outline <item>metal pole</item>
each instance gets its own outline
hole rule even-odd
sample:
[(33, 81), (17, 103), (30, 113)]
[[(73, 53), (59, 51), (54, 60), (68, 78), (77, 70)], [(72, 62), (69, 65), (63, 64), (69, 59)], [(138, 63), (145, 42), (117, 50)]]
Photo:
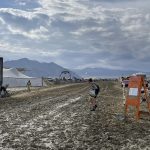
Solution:
[(0, 86), (2, 86), (3, 82), (3, 57), (0, 57)]

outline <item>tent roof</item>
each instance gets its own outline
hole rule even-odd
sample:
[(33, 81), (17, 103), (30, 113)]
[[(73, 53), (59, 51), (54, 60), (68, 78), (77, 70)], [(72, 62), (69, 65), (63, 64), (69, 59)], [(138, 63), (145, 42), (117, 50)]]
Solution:
[(27, 76), (20, 72), (15, 68), (13, 68), (7, 69), (3, 68), (3, 77), (7, 77), (16, 78), (33, 78), (28, 76)]

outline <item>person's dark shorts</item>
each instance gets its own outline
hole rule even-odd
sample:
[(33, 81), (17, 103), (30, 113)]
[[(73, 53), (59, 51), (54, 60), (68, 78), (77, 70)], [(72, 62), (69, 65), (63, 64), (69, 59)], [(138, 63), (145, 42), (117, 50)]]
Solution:
[(95, 97), (93, 98), (97, 98), (97, 96), (99, 92), (99, 90), (97, 88), (95, 91)]

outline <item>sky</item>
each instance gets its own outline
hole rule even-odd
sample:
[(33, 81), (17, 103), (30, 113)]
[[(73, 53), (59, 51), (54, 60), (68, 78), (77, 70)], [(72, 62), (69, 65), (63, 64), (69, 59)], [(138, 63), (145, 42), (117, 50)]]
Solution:
[(113, 69), (133, 70), (150, 71), (150, 0), (0, 0), (0, 56), (4, 58), (4, 61), (10, 60), (14, 60), (22, 58), (28, 58), (32, 60), (37, 60), (41, 62), (54, 62), (64, 67), (71, 69), (81, 69), (89, 67), (94, 68), (99, 67)]

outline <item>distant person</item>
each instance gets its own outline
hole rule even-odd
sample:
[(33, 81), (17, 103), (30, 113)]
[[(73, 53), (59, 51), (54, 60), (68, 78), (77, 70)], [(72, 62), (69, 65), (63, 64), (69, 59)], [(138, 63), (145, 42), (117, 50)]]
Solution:
[(95, 111), (97, 107), (96, 100), (98, 94), (100, 90), (99, 85), (98, 85), (94, 82), (93, 81), (91, 77), (88, 81), (90, 85), (89, 93), (90, 97), (90, 99), (91, 107), (92, 107), (91, 111)]
[(29, 79), (27, 83), (27, 89), (29, 93), (31, 90), (31, 81)]
[(6, 89), (7, 89), (9, 85), (7, 84), (4, 86), (0, 86), (0, 95), (1, 97), (5, 97), (8, 96), (8, 93)]

